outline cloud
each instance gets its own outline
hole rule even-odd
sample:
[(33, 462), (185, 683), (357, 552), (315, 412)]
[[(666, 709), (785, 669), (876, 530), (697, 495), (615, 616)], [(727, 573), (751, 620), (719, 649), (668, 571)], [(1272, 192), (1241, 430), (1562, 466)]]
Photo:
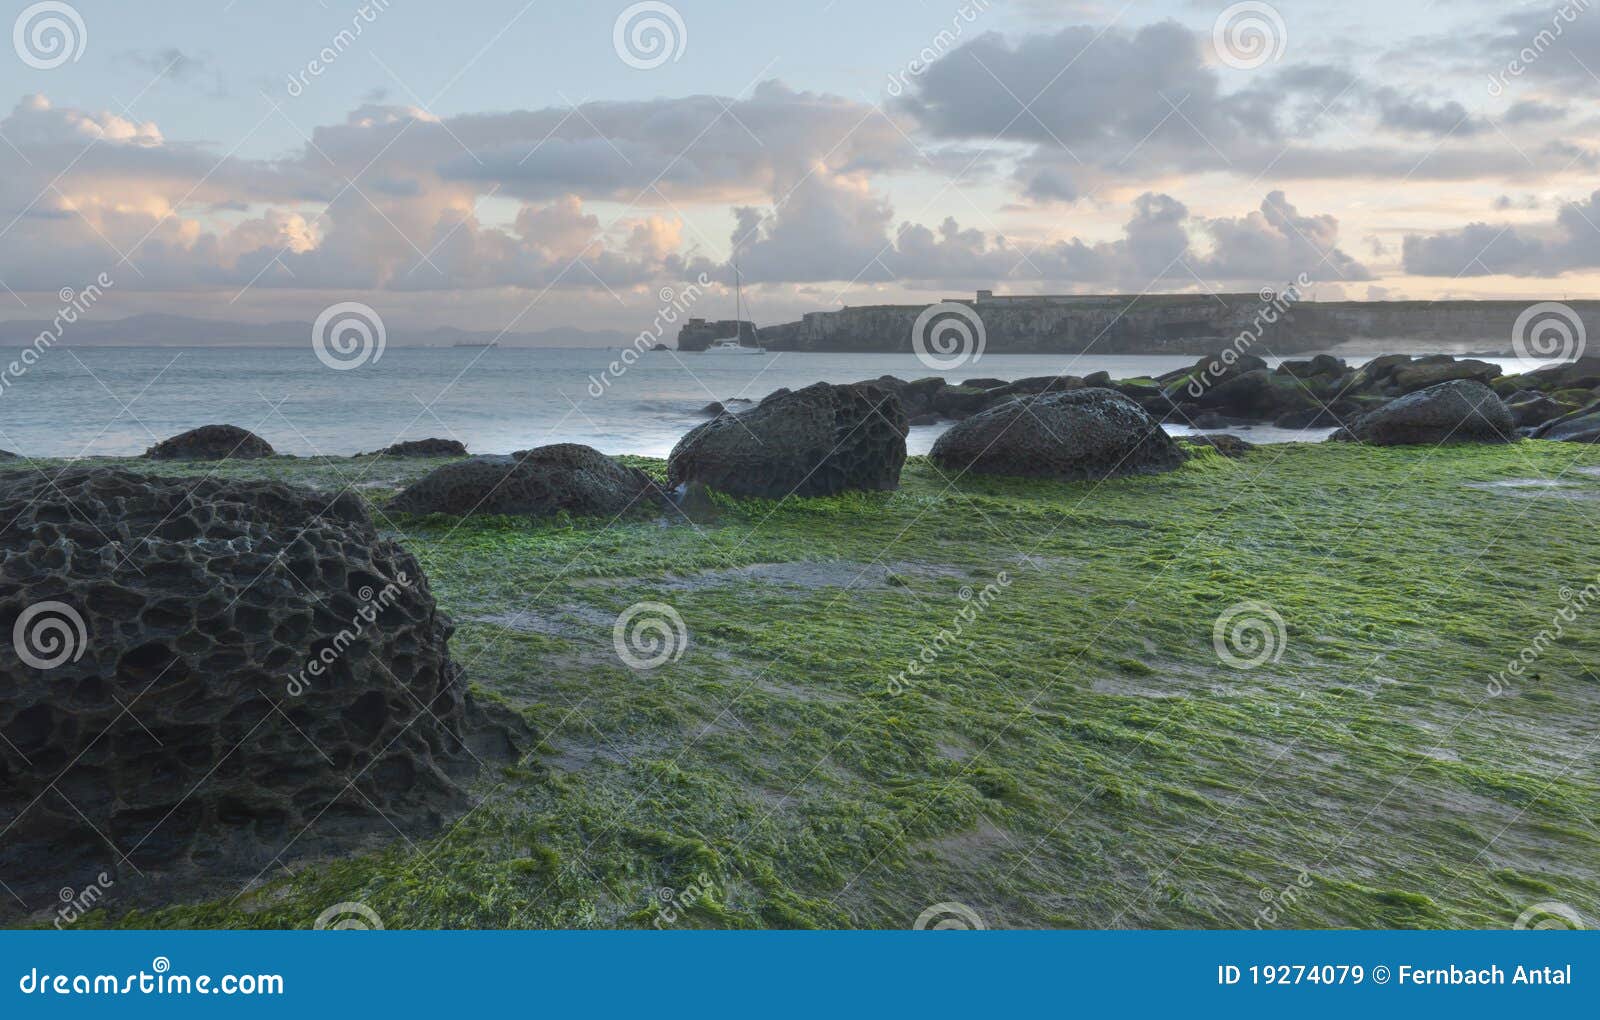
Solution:
[(1554, 122), (1564, 120), (1570, 111), (1566, 105), (1529, 99), (1513, 103), (1505, 112), (1505, 121), (1512, 125)]
[(1497, 95), (1502, 91), (1514, 93), (1519, 87), (1519, 80), (1554, 82), (1575, 84), (1587, 91), (1593, 88), (1594, 82), (1590, 69), (1595, 68), (1594, 59), (1600, 52), (1600, 20), (1590, 0), (1577, 0), (1556, 6), (1535, 5), (1503, 16), (1499, 22), (1499, 30), (1490, 37), (1483, 48), (1483, 55), (1497, 64), (1490, 91)]
[(1267, 195), (1259, 209), (1237, 219), (1218, 218), (1208, 221), (1205, 228), (1214, 240), (1214, 251), (1202, 265), (1207, 276), (1227, 280), (1270, 280), (1276, 277), (1291, 279), (1303, 272), (1314, 279), (1352, 281), (1373, 279), (1370, 271), (1338, 247), (1338, 220), (1330, 215), (1302, 215), (1280, 190)]
[[(1525, 178), (1539, 175), (1538, 156), (1557, 158), (1566, 141), (1548, 130), (1561, 120), (1561, 108), (1533, 99), (1512, 109), (1505, 126), (1520, 133), (1512, 146), (1460, 100), (1436, 97), (1402, 82), (1376, 84), (1346, 68), (1324, 63), (1289, 64), (1260, 69), (1230, 91), (1206, 54), (1207, 36), (1171, 21), (1133, 29), (1076, 26), (1011, 40), (992, 32), (963, 42), (912, 80), (910, 92), (893, 104), (935, 140), (1018, 148), (1014, 179), (1023, 198), (1042, 203), (1074, 202), (1132, 181), (1159, 181), (1177, 174), (1226, 173), (1252, 180), (1398, 179), (1408, 181), (1472, 179), (1490, 175)], [(1581, 164), (1590, 157), (1574, 150)]]
[(1426, 235), (1409, 235), (1404, 241), (1403, 266), (1408, 273), (1421, 276), (1471, 277), (1492, 275), (1529, 276), (1551, 276), (1600, 267), (1600, 191), (1595, 191), (1586, 201), (1563, 204), (1552, 222), (1529, 227), (1507, 224), (1472, 223), (1463, 228)]
[(1370, 271), (1338, 247), (1338, 223), (1331, 215), (1302, 215), (1280, 191), (1269, 194), (1258, 209), (1239, 217), (1196, 218), (1185, 204), (1168, 194), (1146, 193), (1135, 200), (1120, 237), (1099, 242), (1078, 238), (1029, 246), (946, 219), (936, 228), (903, 221), (889, 233), (894, 214), (887, 204), (860, 185), (819, 179), (801, 189), (790, 203), (763, 216), (753, 209), (742, 210), (740, 271), (751, 282), (816, 281), (879, 283), (894, 281), (917, 287), (992, 286), (997, 280), (1027, 281), (1055, 287), (1192, 288), (1200, 281), (1257, 286), (1282, 283), (1301, 272), (1322, 280), (1370, 280)]
[(1487, 124), (1473, 118), (1462, 104), (1453, 100), (1439, 104), (1433, 104), (1390, 87), (1376, 89), (1373, 95), (1379, 110), (1379, 122), (1382, 127), (1404, 134), (1418, 134), (1436, 137), (1467, 136), (1489, 129)]
[(175, 47), (166, 47), (157, 49), (126, 50), (117, 54), (113, 60), (127, 64), (152, 77), (145, 86), (146, 89), (160, 82), (193, 87), (212, 97), (227, 95), (221, 71), (207, 55), (191, 55)]

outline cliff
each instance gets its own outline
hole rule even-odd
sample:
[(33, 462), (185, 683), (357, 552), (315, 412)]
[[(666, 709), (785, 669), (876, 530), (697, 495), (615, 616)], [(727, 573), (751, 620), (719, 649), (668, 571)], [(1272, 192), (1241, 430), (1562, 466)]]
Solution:
[[(950, 301), (971, 310), (982, 324), (987, 352), (1077, 354), (1089, 349), (1106, 354), (1207, 354), (1251, 330), (1263, 347), (1279, 355), (1323, 350), (1355, 340), (1398, 340), (1413, 343), (1467, 345), (1498, 351), (1511, 348), (1514, 325), (1530, 301), (1289, 302), (1268, 294), (1174, 295), (996, 296), (982, 290), (973, 298)], [(761, 346), (778, 351), (904, 352), (912, 350), (912, 328), (927, 305), (872, 305), (806, 314), (800, 321), (761, 328), (755, 332)], [(735, 335), (733, 324), (692, 320), (679, 334), (679, 350), (703, 350), (715, 338)], [(1584, 320), (1600, 322), (1600, 300), (1568, 303)], [(1261, 314), (1276, 306), (1276, 323), (1262, 323)]]

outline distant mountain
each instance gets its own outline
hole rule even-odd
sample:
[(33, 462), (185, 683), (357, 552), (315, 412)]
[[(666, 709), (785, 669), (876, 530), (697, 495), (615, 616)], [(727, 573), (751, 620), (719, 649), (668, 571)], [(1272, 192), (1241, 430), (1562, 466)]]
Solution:
[[(147, 313), (111, 321), (82, 320), (67, 327), (59, 344), (101, 346), (289, 346), (311, 341), (312, 322), (285, 321), (265, 324), (236, 323), (159, 313)], [(451, 346), (459, 344), (484, 344), (497, 340), (502, 347), (611, 347), (627, 345), (633, 338), (621, 332), (584, 330), (572, 327), (559, 327), (531, 332), (472, 331), (443, 327), (425, 331), (389, 328), (386, 332), (387, 344), (399, 346)], [(48, 321), (15, 320), (0, 322), (0, 350), (30, 345), (41, 333), (52, 328)]]

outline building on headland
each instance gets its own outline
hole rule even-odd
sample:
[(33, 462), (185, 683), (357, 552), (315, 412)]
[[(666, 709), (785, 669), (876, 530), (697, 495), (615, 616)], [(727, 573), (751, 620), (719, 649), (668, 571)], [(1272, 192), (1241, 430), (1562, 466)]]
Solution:
[[(1320, 351), (1354, 341), (1495, 351), (1509, 350), (1518, 316), (1530, 306), (1528, 301), (1315, 301), (1272, 293), (1105, 295), (998, 295), (982, 289), (971, 298), (946, 299), (949, 304), (967, 307), (982, 325), (986, 351), (996, 353), (1209, 354), (1248, 332), (1263, 349), (1277, 355)], [(800, 321), (758, 328), (746, 323), (745, 341), (775, 351), (862, 352), (911, 352), (913, 326), (929, 304), (858, 306), (805, 314)], [(679, 350), (702, 351), (715, 339), (736, 335), (735, 323), (692, 320), (679, 333)], [(1600, 301), (1568, 302), (1578, 316), (1600, 328)], [(1262, 311), (1275, 304), (1274, 322), (1262, 323)]]

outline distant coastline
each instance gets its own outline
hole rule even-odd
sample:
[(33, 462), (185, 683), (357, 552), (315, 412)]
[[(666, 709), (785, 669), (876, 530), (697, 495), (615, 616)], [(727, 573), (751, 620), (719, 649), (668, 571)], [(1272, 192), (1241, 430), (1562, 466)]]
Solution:
[[(1403, 349), (1488, 353), (1506, 350), (1529, 301), (1310, 301), (1291, 287), (1282, 292), (1202, 294), (1003, 296), (980, 290), (971, 298), (950, 298), (937, 305), (872, 305), (809, 313), (799, 321), (755, 329), (756, 342), (770, 351), (849, 353), (896, 353), (939, 341), (930, 335), (951, 324), (967, 338), (962, 346), (992, 354), (1080, 354), (1090, 350), (1103, 354), (1198, 355), (1214, 351), (1246, 332), (1255, 332), (1254, 341), (1281, 357), (1370, 344), (1387, 352)], [(736, 335), (736, 322), (690, 319), (678, 334), (679, 351), (702, 351), (718, 338)], [(1586, 321), (1600, 321), (1600, 301), (1579, 299), (1565, 304)], [(1262, 311), (1273, 308), (1272, 322), (1261, 324)]]

